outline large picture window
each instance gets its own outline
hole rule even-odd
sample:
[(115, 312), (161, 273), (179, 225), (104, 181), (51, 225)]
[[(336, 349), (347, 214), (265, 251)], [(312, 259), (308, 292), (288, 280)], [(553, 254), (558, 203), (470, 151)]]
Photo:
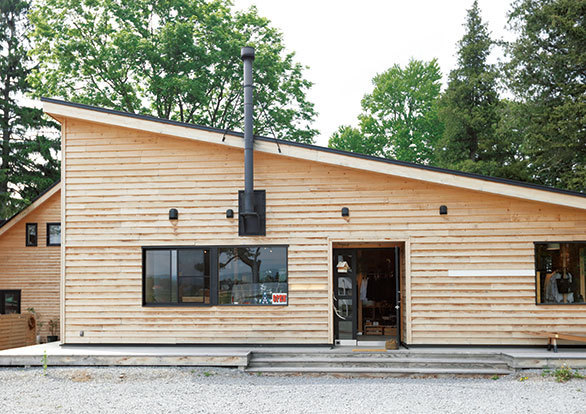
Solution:
[(21, 290), (0, 290), (0, 314), (21, 314)]
[(164, 249), (146, 250), (144, 254), (144, 270), (145, 274), (144, 287), (145, 304), (210, 304), (210, 249), (190, 248), (188, 249)]
[(281, 303), (286, 303), (287, 285), (287, 270), (286, 247), (272, 247), (254, 246), (252, 247), (228, 247), (219, 249), (219, 304), (266, 305)]
[(541, 304), (584, 304), (586, 300), (586, 242), (544, 242), (535, 244), (536, 280), (536, 303)]
[(143, 304), (147, 306), (152, 305), (164, 306), (229, 305), (287, 305), (288, 301), (287, 246), (219, 246), (217, 247), (172, 247), (168, 248), (148, 247), (143, 248)]

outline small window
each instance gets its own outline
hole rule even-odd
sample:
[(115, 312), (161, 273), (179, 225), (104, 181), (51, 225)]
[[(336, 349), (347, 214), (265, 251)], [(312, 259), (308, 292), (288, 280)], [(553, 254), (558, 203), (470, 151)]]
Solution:
[(0, 290), (0, 314), (21, 314), (21, 290)]
[(286, 305), (288, 284), (287, 269), (287, 251), (286, 247), (264, 246), (251, 246), (249, 247), (228, 247), (219, 249), (218, 258), (219, 286), (219, 304), (258, 305)]
[(27, 223), (26, 226), (26, 246), (37, 246), (37, 223)]
[(586, 296), (586, 242), (549, 242), (545, 243), (535, 243), (535, 248), (537, 304), (584, 304)]
[(210, 305), (210, 250), (200, 248), (189, 248), (187, 249), (158, 249), (145, 251), (145, 304), (193, 304)]
[(60, 246), (61, 244), (61, 224), (59, 223), (47, 223), (47, 246)]

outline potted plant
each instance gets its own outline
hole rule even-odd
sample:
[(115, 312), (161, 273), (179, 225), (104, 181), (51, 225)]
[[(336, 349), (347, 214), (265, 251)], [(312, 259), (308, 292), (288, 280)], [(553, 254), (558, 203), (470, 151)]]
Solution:
[(59, 338), (57, 334), (57, 332), (59, 328), (59, 322), (58, 320), (54, 320), (50, 319), (48, 323), (49, 328), (51, 335), (47, 336), (47, 342), (55, 342), (59, 340)]
[(39, 344), (41, 343), (41, 337), (40, 333), (44, 324), (45, 323), (40, 321), (40, 314), (37, 313), (33, 307), (31, 307), (26, 310), (29, 312), (34, 316), (36, 324), (36, 343)]

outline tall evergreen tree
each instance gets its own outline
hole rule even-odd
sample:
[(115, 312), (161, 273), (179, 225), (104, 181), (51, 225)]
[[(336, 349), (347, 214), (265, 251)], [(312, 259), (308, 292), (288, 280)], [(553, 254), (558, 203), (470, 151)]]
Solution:
[(20, 103), (31, 89), (27, 77), (30, 73), (32, 64), (27, 52), (29, 48), (27, 36), (29, 29), (27, 14), (30, 4), (24, 0), (1, 0), (0, 5), (0, 127), (1, 131), (0, 146), (0, 219), (8, 217), (26, 205), (59, 177), (59, 164), (57, 157), (60, 143), (59, 136), (54, 123), (47, 121), (40, 109), (23, 106)]
[(438, 155), (440, 166), (484, 174), (518, 178), (523, 178), (523, 168), (519, 169), (517, 154), (517, 148), (511, 140), (511, 136), (497, 136), (498, 125), (503, 108), (500, 102), (497, 90), (497, 69), (487, 62), (493, 44), (486, 24), (482, 21), (477, 0), (467, 12), (466, 32), (458, 44), (458, 67), (450, 72), (448, 86), (440, 102), (440, 117), (445, 125), (444, 133)]
[(520, 107), (517, 123), (523, 126), (523, 148), (529, 158), (531, 171), (538, 182), (563, 188), (586, 192), (586, 0), (516, 0), (509, 15), (509, 23), (517, 35), (517, 40), (509, 44), (507, 51), (510, 60), (505, 66), (508, 86), (515, 95)]

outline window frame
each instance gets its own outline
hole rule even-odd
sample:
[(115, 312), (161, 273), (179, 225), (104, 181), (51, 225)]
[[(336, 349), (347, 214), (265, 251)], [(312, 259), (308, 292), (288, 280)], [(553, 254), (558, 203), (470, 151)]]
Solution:
[(557, 243), (562, 244), (585, 244), (586, 246), (586, 241), (579, 240), (569, 241), (560, 241), (556, 240), (554, 241), (550, 240), (548, 241), (534, 241), (533, 244), (534, 266), (533, 272), (534, 274), (534, 290), (535, 304), (538, 306), (586, 306), (586, 302), (570, 303), (548, 303), (538, 302), (537, 288), (538, 286), (537, 275), (538, 269), (536, 249), (538, 244), (553, 244)]
[[(49, 222), (47, 223), (46, 224), (46, 246), (50, 247), (51, 246), (61, 246), (61, 234), (62, 236), (61, 229), (61, 223), (59, 222)], [(60, 226), (60, 241), (57, 245), (57, 243), (51, 243), (50, 240), (50, 227), (53, 226), (58, 226), (56, 225)]]
[(16, 293), (18, 297), (18, 310), (17, 314), (21, 314), (22, 308), (21, 304), (22, 302), (22, 294), (21, 290), (15, 289), (3, 289), (1, 290), (0, 291), (0, 314), (5, 314), (6, 309), (5, 304), (5, 295), (8, 293)]
[[(142, 307), (209, 307), (213, 306), (230, 307), (230, 306), (243, 307), (249, 306), (256, 307), (285, 307), (289, 305), (289, 280), (288, 257), (288, 251), (289, 245), (275, 244), (252, 244), (248, 245), (195, 245), (187, 246), (183, 245), (179, 246), (142, 246)], [(218, 253), (220, 248), (244, 248), (255, 247), (277, 247), (285, 249), (285, 264), (287, 271), (287, 280), (286, 285), (287, 303), (283, 304), (268, 304), (264, 305), (258, 304), (219, 304), (219, 276), (218, 261), (219, 257)], [(181, 250), (183, 249), (201, 249), (210, 251), (210, 303), (205, 303), (191, 302), (185, 303), (181, 302), (173, 303), (146, 303), (146, 252), (154, 250)]]
[[(38, 223), (26, 223), (25, 226), (25, 246), (28, 247), (37, 247), (38, 245)], [(29, 243), (29, 226), (35, 228), (35, 241), (33, 245), (33, 243)]]

